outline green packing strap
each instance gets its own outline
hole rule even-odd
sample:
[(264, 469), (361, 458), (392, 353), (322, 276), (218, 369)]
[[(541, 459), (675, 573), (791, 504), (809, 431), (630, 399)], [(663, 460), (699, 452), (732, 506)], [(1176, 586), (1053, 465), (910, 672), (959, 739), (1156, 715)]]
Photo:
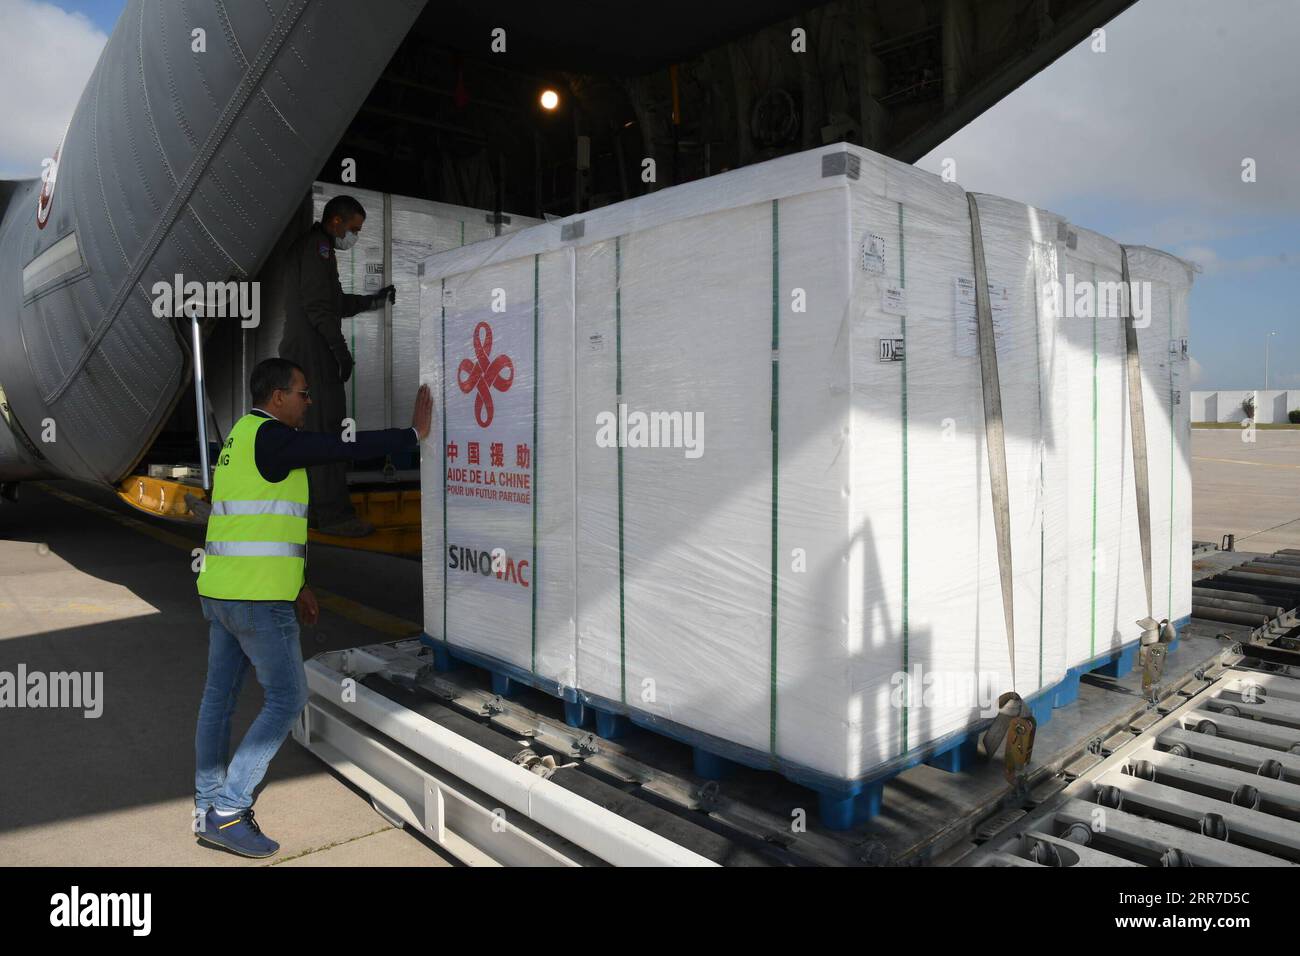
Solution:
[(771, 379), (770, 421), (771, 439), (771, 500), (770, 679), (769, 750), (774, 758), (777, 750), (777, 671), (778, 629), (778, 493), (779, 437), (779, 284), (780, 280), (779, 245), (779, 201), (774, 199), (771, 204), (772, 280)]
[[(620, 440), (616, 443), (618, 482), (619, 622), (620, 688), (620, 701), (626, 705), (626, 639), (625, 584), (624, 521), (624, 477), (623, 444)], [(615, 254), (616, 389), (616, 416), (623, 397), (621, 354), (621, 237), (615, 237)]]
[(440, 333), (442, 412), (440, 416), (442, 420), (441, 462), (442, 472), (442, 524), (443, 530), (442, 545), (443, 553), (441, 561), (443, 569), (442, 603), (443, 605), (442, 638), (445, 642), (448, 638), (447, 619), (448, 596), (447, 541), (447, 475), (448, 471), (447, 450), (447, 432), (446, 353), (445, 343), (446, 329), (446, 281), (445, 277), (440, 280), (440, 299), (441, 329)]
[(532, 472), (530, 501), (532, 516), (532, 557), (531, 616), (531, 672), (537, 673), (537, 593), (539, 582), (537, 551), (537, 513), (540, 484), (538, 477), (540, 469), (540, 460), (538, 452), (538, 401), (540, 385), (539, 349), (540, 265), (540, 255), (534, 254), (533, 309), (533, 374), (532, 378), (533, 404), (533, 420), (532, 443), (529, 460)]
[[(900, 337), (903, 341), (903, 354), (900, 373), (901, 460), (902, 522), (901, 550), (902, 576), (901, 615), (902, 673), (905, 677), (902, 683), (902, 710), (900, 728), (900, 755), (907, 752), (909, 744), (910, 702), (910, 683), (906, 676), (910, 673), (910, 582), (909, 577), (910, 557), (909, 498), (909, 464), (908, 379), (908, 347), (906, 339), (906, 314), (900, 317)], [(898, 205), (899, 287), (905, 289), (904, 210), (901, 201)]]

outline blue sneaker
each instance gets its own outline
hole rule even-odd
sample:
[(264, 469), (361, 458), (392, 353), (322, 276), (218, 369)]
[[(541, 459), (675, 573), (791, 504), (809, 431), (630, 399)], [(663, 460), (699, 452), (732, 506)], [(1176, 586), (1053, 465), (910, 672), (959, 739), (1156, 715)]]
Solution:
[(254, 818), (254, 811), (250, 808), (233, 817), (221, 817), (213, 808), (209, 808), (204, 818), (204, 829), (197, 834), (201, 841), (224, 848), (243, 856), (253, 858), (263, 858), (271, 856), (279, 850), (279, 844), (262, 833)]

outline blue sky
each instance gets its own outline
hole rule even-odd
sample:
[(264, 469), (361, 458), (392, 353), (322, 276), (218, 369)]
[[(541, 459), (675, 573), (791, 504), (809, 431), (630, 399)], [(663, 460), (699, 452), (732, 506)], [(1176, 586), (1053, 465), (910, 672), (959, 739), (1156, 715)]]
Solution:
[[(1141, 0), (1107, 26), (1105, 53), (1082, 43), (917, 163), (937, 173), (944, 158), (957, 160), (957, 180), (968, 190), (995, 193), (1053, 210), (1122, 242), (1154, 245), (1201, 264), (1189, 305), (1193, 388), (1263, 388), (1265, 338), (1272, 329), (1270, 387), (1300, 387), (1300, 182), (1293, 178), (1300, 168), (1300, 4), (1294, 0)], [(7, 133), (0, 145), (0, 176), (35, 175), (61, 134), (103, 43), (125, 4), (122, 0), (0, 0), (0, 117)], [(1257, 183), (1241, 183), (1240, 164), (1243, 157), (1256, 159)], [(33, 85), (43, 91), (39, 100), (28, 95)]]
[(70, 13), (79, 14), (85, 17), (101, 31), (106, 34), (110, 33), (125, 4), (122, 0), (60, 0), (55, 5)]
[[(1292, 0), (1141, 0), (1106, 26), (1105, 52), (1080, 44), (917, 163), (937, 173), (945, 157), (957, 161), (957, 180), (968, 190), (998, 194), (1047, 208), (1122, 242), (1156, 246), (1199, 263), (1204, 271), (1195, 278), (1189, 309), (1193, 388), (1263, 388), (1266, 336), (1272, 329), (1269, 387), (1300, 387), (1300, 187), (1295, 178), (1300, 169), (1300, 5)], [(1242, 159), (1256, 160), (1256, 182), (1242, 182)]]

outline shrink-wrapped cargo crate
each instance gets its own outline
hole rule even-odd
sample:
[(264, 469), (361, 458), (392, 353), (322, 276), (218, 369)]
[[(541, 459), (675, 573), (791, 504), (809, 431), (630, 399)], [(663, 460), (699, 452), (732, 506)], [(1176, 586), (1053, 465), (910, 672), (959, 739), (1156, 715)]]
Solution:
[[(1124, 324), (1113, 319), (1109, 297), (1122, 281), (1124, 251), (1117, 242), (1089, 230), (1069, 226), (1063, 246), (1063, 305), (1058, 334), (1066, 373), (1058, 403), (1068, 410), (1067, 532), (1069, 565), (1067, 656), (1072, 666), (1083, 665), (1133, 640), (1136, 621), (1148, 615), (1137, 510), (1132, 427), (1125, 368), (1126, 352)], [(1156, 619), (1183, 620), (1191, 613), (1191, 531), (1190, 420), (1186, 401), (1187, 343), (1187, 304), (1192, 272), (1188, 264), (1166, 253), (1142, 247), (1127, 247), (1130, 281), (1137, 283), (1134, 318), (1141, 359), (1151, 521), (1152, 578), (1151, 613)]]
[[(701, 752), (774, 768), (823, 792), (825, 807), (842, 816), (864, 784), (964, 742), (1012, 688), (1044, 719), (1069, 669), (1138, 638), (1129, 605), (1083, 646), (1078, 615), (1097, 611), (1079, 596), (1119, 593), (1115, 575), (1134, 575), (1125, 529), (1123, 420), (1104, 443), (1075, 406), (1091, 396), (1091, 356), (1123, 354), (1123, 316), (1097, 319), (1105, 334), (1057, 314), (1074, 230), (1059, 216), (995, 197), (977, 197), (1005, 431), (1006, 499), (991, 494), (971, 223), (967, 194), (956, 185), (858, 148), (841, 145), (791, 155), (426, 259), (421, 289), (420, 373), (437, 394), (441, 423), (422, 453), (425, 625), (429, 643), (572, 702), (629, 718), (695, 744)], [(1172, 461), (1176, 495), (1160, 502), (1178, 548), (1190, 513), (1182, 432), (1170, 444), (1168, 404), (1149, 397), (1145, 419), (1167, 485)], [(1106, 579), (1095, 574), (1089, 489), (1094, 446), (1098, 481), (1117, 482), (1096, 537), (1115, 552)], [(1153, 253), (1142, 274), (1169, 271), (1173, 330), (1185, 328), (1186, 273), (1180, 262)], [(996, 528), (1001, 513), (1008, 524), (1015, 666), (1011, 668)], [(1190, 581), (1162, 576), (1162, 613), (1190, 611)], [(1150, 389), (1172, 390), (1165, 364), (1186, 359), (1161, 350), (1142, 358)], [(1109, 406), (1125, 407), (1123, 375), (1104, 383), (1096, 372)]]

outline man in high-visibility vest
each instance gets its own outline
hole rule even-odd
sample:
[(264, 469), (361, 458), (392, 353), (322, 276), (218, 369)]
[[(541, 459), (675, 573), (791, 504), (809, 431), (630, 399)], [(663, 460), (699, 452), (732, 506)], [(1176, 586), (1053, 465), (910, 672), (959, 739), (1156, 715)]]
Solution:
[[(434, 406), (427, 385), (418, 390), (411, 428), (356, 432), (351, 442), (332, 434), (300, 431), (311, 396), (303, 369), (286, 359), (272, 358), (259, 363), (252, 372), (249, 386), (254, 407), (233, 426), (219, 456), (215, 470), (205, 546), (197, 586), (209, 631), (208, 673), (196, 729), (195, 828), (201, 840), (249, 857), (268, 857), (280, 847), (263, 833), (253, 814), (254, 791), (307, 701), (307, 683), (299, 639), (298, 615), (308, 626), (315, 623), (320, 609), (305, 579), (308, 491), (307, 466), (332, 461), (378, 457), (408, 449), (429, 436)], [(264, 705), (228, 763), (231, 721), (242, 683), (251, 664), (264, 691)]]

